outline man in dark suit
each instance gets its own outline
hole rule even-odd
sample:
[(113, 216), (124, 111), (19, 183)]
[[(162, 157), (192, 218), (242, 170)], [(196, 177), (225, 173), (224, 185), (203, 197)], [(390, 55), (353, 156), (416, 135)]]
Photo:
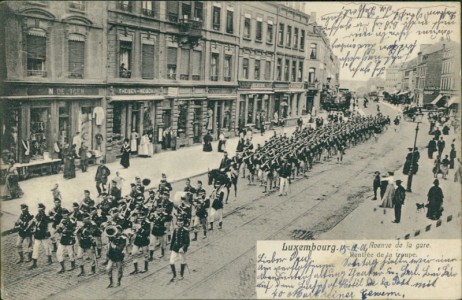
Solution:
[(103, 191), (107, 191), (106, 190), (105, 184), (106, 185), (108, 180), (108, 176), (111, 174), (109, 169), (104, 165), (104, 161), (102, 159), (97, 169), (96, 176), (95, 174), (96, 187), (98, 192), (98, 196), (100, 196)]
[(374, 174), (373, 187), (374, 192), (374, 196), (373, 200), (377, 200), (377, 190), (380, 188), (381, 182), (380, 172), (378, 171), (377, 170)]
[(187, 229), (188, 224), (185, 224), (185, 220), (179, 218), (177, 222), (177, 227), (173, 232), (172, 239), (170, 247), (171, 252), (170, 261), (170, 265), (173, 275), (171, 281), (174, 281), (176, 278), (176, 274), (175, 261), (179, 258), (181, 266), (180, 280), (184, 279), (183, 278), (184, 272), (186, 265), (186, 261), (185, 256), (187, 251), (190, 244), (189, 232)]
[(222, 172), (226, 172), (230, 169), (229, 168), (231, 161), (228, 157), (228, 153), (226, 152), (224, 152), (224, 155), (221, 161), (220, 162), (219, 170)]
[(395, 214), (395, 219), (392, 223), (400, 223), (401, 215), (401, 208), (404, 203), (406, 194), (405, 188), (401, 186), (402, 181), (400, 180), (396, 180), (396, 185), (397, 185), (393, 199), (394, 210)]

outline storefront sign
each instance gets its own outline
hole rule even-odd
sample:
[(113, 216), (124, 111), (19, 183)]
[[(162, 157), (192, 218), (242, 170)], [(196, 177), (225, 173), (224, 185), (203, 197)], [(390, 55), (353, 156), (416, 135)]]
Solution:
[(150, 88), (115, 88), (114, 90), (114, 94), (119, 95), (155, 95), (159, 94), (159, 90), (158, 89)]
[(98, 95), (98, 88), (94, 87), (29, 87), (27, 90), (27, 94), (30, 95), (62, 95), (60, 96), (67, 95)]
[(304, 83), (300, 82), (291, 82), (290, 84), (290, 88), (292, 88), (303, 89), (304, 87)]
[(268, 88), (272, 88), (272, 84), (271, 83), (263, 82), (259, 82), (243, 81), (239, 81), (239, 88), (244, 89), (253, 89)]
[(289, 88), (289, 84), (287, 83), (274, 83), (273, 86), (275, 89), (287, 89)]
[(236, 93), (234, 89), (232, 88), (209, 88), (208, 90), (208, 94), (224, 94), (229, 95), (234, 94)]

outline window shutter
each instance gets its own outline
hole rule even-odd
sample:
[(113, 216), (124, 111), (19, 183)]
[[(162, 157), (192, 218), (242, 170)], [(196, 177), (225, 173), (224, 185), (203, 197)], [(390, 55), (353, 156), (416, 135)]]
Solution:
[(189, 75), (189, 66), (190, 62), (189, 55), (190, 50), (188, 49), (182, 49), (181, 52), (181, 64), (180, 66), (181, 70), (181, 74)]
[(42, 59), (45, 60), (46, 56), (46, 38), (44, 37), (35, 36), (31, 35), (27, 35), (27, 54), (28, 58), (38, 59)]
[(195, 75), (201, 75), (201, 57), (202, 52), (198, 51), (193, 51), (193, 67), (192, 74)]
[(150, 79), (154, 78), (154, 45), (146, 44), (142, 44), (142, 78), (145, 78)]
[(83, 75), (84, 71), (84, 52), (85, 46), (84, 42), (80, 41), (71, 41), (73, 40), (69, 41), (69, 71), (71, 76), (74, 75)]
[(168, 47), (168, 51), (167, 64), (172, 65), (176, 65), (177, 63), (177, 48), (170, 47), (169, 49)]

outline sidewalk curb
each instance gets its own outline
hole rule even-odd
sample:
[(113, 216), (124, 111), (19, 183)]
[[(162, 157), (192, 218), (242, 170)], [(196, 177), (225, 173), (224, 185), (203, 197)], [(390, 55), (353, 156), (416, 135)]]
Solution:
[[(433, 223), (426, 226), (425, 225), (425, 230), (423, 230), (419, 229), (405, 235), (404, 236), (404, 240), (407, 240), (411, 238), (411, 236), (415, 237), (419, 236), (422, 231), (427, 232), (434, 228), (440, 227), (443, 223), (443, 222), (447, 223), (451, 222), (454, 218), (455, 216), (451, 214), (452, 215), (448, 215), (444, 221), (444, 219), (440, 219), (437, 221), (435, 226), (433, 226)], [(459, 217), (461, 216), (460, 213), (455, 217)], [(400, 240), (400, 238), (397, 238), (397, 240)]]

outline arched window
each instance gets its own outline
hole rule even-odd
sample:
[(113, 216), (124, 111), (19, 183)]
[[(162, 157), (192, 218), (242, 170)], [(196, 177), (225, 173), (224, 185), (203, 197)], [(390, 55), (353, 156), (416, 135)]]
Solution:
[(311, 50), (310, 55), (310, 59), (317, 59), (317, 45), (316, 43), (312, 43), (310, 47)]

